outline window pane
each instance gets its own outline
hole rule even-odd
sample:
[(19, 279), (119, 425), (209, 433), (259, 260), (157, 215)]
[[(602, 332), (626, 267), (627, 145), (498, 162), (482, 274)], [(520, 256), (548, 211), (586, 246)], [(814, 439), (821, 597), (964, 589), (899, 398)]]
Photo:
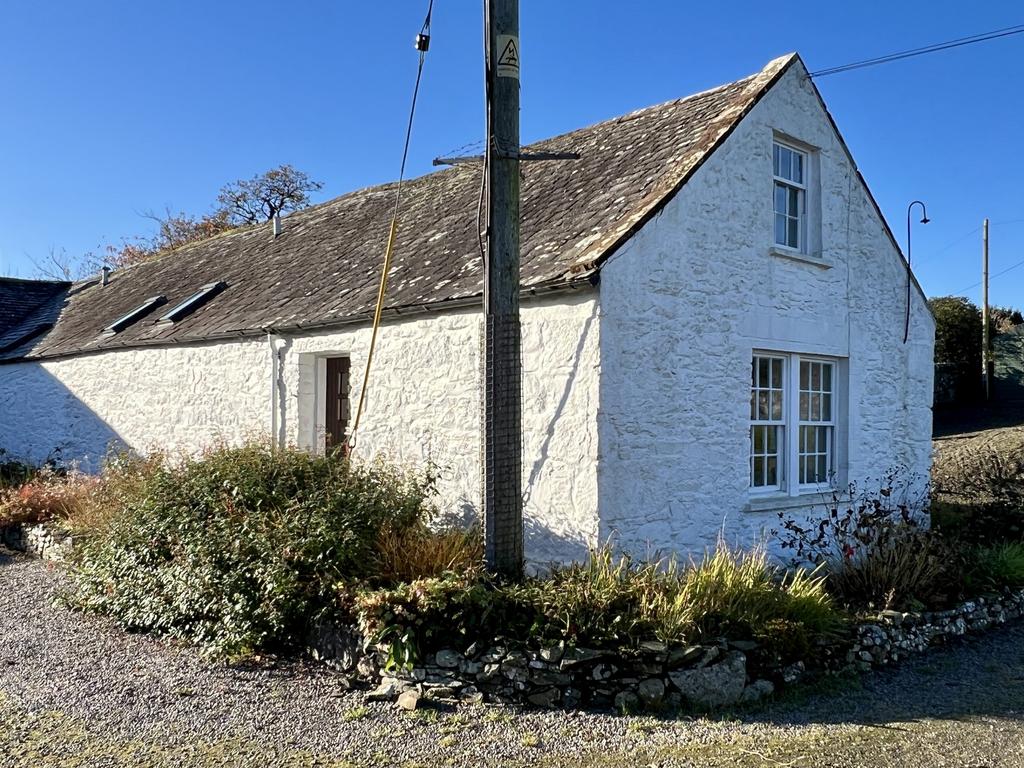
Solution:
[(775, 183), (774, 207), (775, 213), (787, 213), (787, 206), (788, 188), (784, 185), (778, 182)]
[(822, 394), (822, 421), (832, 421), (831, 398), (831, 394)]
[(752, 390), (750, 400), (750, 420), (756, 420), (757, 416), (756, 397), (756, 392)]
[(819, 455), (817, 458), (817, 473), (814, 482), (823, 483), (828, 480), (827, 459), (825, 455)]
[(787, 188), (788, 194), (788, 199), (787, 212), (789, 216), (796, 217), (802, 213), (802, 190), (793, 187)]
[(770, 454), (777, 454), (778, 429), (774, 427), (766, 429), (766, 452)]
[(766, 460), (766, 485), (773, 486), (778, 484), (777, 461), (777, 457), (773, 456), (769, 456)]
[(799, 221), (795, 218), (790, 218), (788, 221), (788, 228), (786, 244), (791, 247), (795, 248), (799, 247)]
[(810, 395), (810, 416), (808, 420), (813, 421), (821, 421), (821, 407), (820, 396), (817, 392)]
[(808, 395), (802, 391), (799, 398), (799, 416), (800, 420), (805, 421), (809, 420), (809, 404)]
[(815, 363), (811, 365), (810, 375), (811, 385), (811, 389), (821, 391), (821, 368), (820, 364)]
[(783, 406), (782, 393), (777, 391), (772, 393), (771, 398), (771, 419), (777, 421), (782, 420)]
[(768, 420), (770, 411), (769, 404), (769, 393), (763, 391), (758, 393), (758, 420)]
[(777, 144), (773, 144), (773, 174), (778, 177), (781, 173), (781, 162), (780, 158), (781, 154), (781, 147)]
[(783, 245), (787, 245), (787, 220), (784, 214), (778, 213), (775, 218), (775, 240), (776, 244)]
[(751, 365), (751, 383), (752, 387), (757, 387), (757, 357), (753, 357)]
[(830, 363), (823, 366), (823, 391), (832, 392), (832, 371), (833, 367)]
[(798, 478), (800, 483), (807, 483), (807, 472), (806, 465), (807, 461), (805, 456), (801, 455), (799, 461), (799, 471)]
[(791, 176), (792, 180), (798, 183), (803, 183), (803, 157), (800, 153), (792, 152), (792, 174)]
[(809, 375), (809, 368), (810, 364), (806, 362), (801, 362), (800, 367), (800, 387), (803, 391), (808, 389)]
[(780, 147), (780, 171), (779, 175), (785, 178), (791, 178), (792, 162), (792, 151), (785, 147)]
[(769, 373), (769, 360), (766, 358), (758, 358), (758, 365), (759, 369), (758, 376), (758, 384), (760, 387), (767, 388), (770, 386)]
[(772, 374), (771, 379), (771, 386), (778, 389), (782, 388), (782, 359), (773, 359), (771, 362), (771, 370)]
[(764, 460), (756, 457), (753, 460), (753, 473), (752, 484), (756, 487), (764, 486)]

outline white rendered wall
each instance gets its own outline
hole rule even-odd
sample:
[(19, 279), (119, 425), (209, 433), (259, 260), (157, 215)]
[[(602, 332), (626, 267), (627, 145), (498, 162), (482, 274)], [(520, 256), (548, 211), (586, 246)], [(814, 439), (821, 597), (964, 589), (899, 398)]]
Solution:
[[(864, 481), (900, 464), (925, 475), (930, 470), (933, 321), (919, 292), (913, 289), (910, 340), (902, 344), (907, 271), (798, 64), (767, 94), (668, 206), (601, 269), (601, 381), (599, 487), (602, 538), (613, 536), (633, 552), (698, 551), (715, 545), (718, 534), (747, 545), (779, 524), (774, 509), (822, 501), (820, 494), (761, 502), (771, 509), (752, 512), (748, 486), (750, 361), (754, 348), (837, 357), (849, 372), (844, 404), (849, 437), (838, 467), (844, 480)], [(819, 247), (827, 268), (773, 255), (772, 144), (775, 130), (819, 149), (821, 194)]]
[[(155, 448), (193, 453), (219, 440), (236, 443), (249, 436), (265, 436), (271, 429), (271, 354), (268, 339), (122, 351), (48, 361), (0, 365), (0, 448), (38, 462), (59, 449), (61, 456), (94, 470), (111, 444), (146, 451)], [(523, 303), (524, 486), (528, 558), (539, 562), (580, 557), (597, 541), (596, 428), (599, 358), (596, 291), (587, 291)], [(481, 476), (480, 365), (481, 313), (464, 310), (387, 322), (381, 330), (357, 451), (366, 458), (380, 453), (408, 465), (435, 464), (440, 474), (440, 503), (444, 512), (466, 517), (479, 509)], [(275, 339), (279, 369), (277, 393), (278, 439), (312, 448), (323, 445), (316, 421), (317, 357), (342, 353), (352, 358), (352, 407), (357, 403), (370, 330), (361, 326), (345, 331)]]

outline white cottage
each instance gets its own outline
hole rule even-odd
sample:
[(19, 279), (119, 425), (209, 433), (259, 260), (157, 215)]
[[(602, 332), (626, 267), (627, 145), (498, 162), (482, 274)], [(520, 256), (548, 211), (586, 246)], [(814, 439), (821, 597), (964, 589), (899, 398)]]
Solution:
[[(522, 188), (524, 487), (528, 558), (568, 559), (611, 537), (634, 552), (699, 550), (725, 535), (749, 541), (775, 522), (774, 512), (820, 502), (822, 489), (879, 474), (895, 464), (929, 472), (934, 321), (892, 235), (799, 57), (790, 54), (750, 77), (690, 97), (642, 110), (537, 144), (530, 150), (576, 152), (580, 159), (524, 165)], [(0, 286), (0, 448), (38, 461), (55, 452), (94, 467), (111, 445), (197, 450), (213, 441), (265, 434), (315, 450), (344, 428), (361, 377), (393, 190), (387, 185), (358, 191), (286, 217), (276, 238), (269, 224), (243, 228), (98, 280), (70, 284), (5, 281)], [(361, 452), (439, 466), (443, 507), (461, 514), (479, 507), (481, 435), (481, 261), (475, 224), (480, 168), (462, 165), (408, 182), (388, 301), (358, 446)], [(911, 283), (909, 339), (903, 342), (908, 279)]]

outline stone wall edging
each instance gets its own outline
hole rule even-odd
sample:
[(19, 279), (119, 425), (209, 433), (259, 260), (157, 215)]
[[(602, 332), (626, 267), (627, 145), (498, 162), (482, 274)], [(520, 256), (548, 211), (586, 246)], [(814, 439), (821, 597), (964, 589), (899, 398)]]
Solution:
[(484, 647), (476, 642), (461, 652), (450, 647), (431, 654), (409, 670), (387, 670), (388, 647), (366, 643), (352, 628), (319, 627), (310, 640), (309, 653), (318, 659), (374, 687), (368, 696), (371, 700), (396, 701), (412, 709), (418, 699), (473, 702), (488, 700), (551, 708), (612, 707), (627, 711), (663, 709), (686, 705), (705, 710), (758, 702), (780, 687), (796, 683), (807, 675), (862, 672), (892, 664), (946, 642), (1021, 618), (1024, 613), (1024, 590), (1009, 590), (976, 598), (948, 610), (917, 613), (886, 611), (861, 619), (843, 638), (817, 644), (807, 659), (786, 664), (767, 662), (757, 642), (720, 639), (714, 643), (672, 646), (656, 642), (644, 642), (635, 650), (613, 651), (567, 647), (564, 643), (531, 648), (517, 642)]
[(71, 536), (52, 523), (29, 524), (25, 523), (17, 523), (0, 527), (0, 543), (9, 549), (31, 555), (45, 560), (58, 561), (64, 560), (72, 543)]

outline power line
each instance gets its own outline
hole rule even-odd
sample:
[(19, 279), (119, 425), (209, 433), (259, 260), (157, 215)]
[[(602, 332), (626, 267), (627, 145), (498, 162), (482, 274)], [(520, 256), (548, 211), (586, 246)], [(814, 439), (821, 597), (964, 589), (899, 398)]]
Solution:
[(1024, 33), (1024, 24), (1001, 29), (907, 50), (824, 69), (809, 73), (808, 77), (815, 78), (913, 57), (1009, 36)]
[(387, 283), (398, 226), (400, 208), (406, 167), (418, 97), (427, 52), (429, 48), (433, 0), (429, 0), (425, 18), (420, 31), (416, 38), (415, 48), (419, 52), (418, 65), (405, 134), (400, 170), (379, 286), (370, 340), (358, 403), (352, 428), (348, 436), (346, 445), (349, 452), (355, 448), (355, 440), (364, 408), (376, 342), (386, 295)]
[[(1007, 268), (997, 273), (990, 275), (990, 280), (1008, 273), (1024, 265), (1024, 259)], [(980, 286), (981, 282), (980, 281), (954, 292), (954, 294), (961, 294)]]

